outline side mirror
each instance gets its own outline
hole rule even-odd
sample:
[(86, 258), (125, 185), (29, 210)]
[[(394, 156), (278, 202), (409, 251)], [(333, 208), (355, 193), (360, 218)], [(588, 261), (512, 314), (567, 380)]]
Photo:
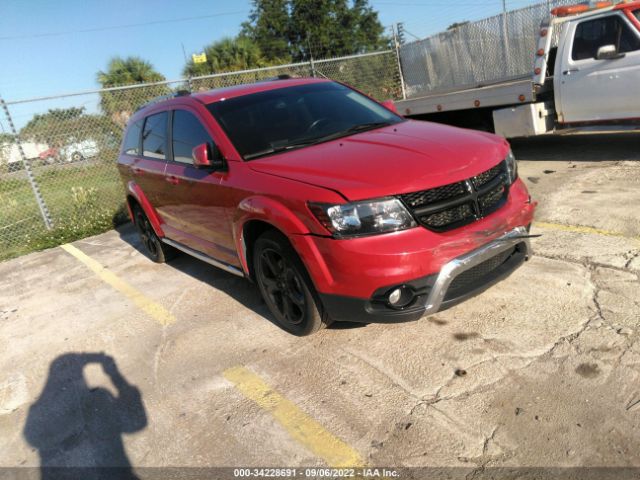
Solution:
[(615, 45), (611, 44), (612, 45), (605, 45), (599, 48), (596, 55), (596, 60), (610, 60), (615, 59), (622, 58), (626, 55), (623, 53), (619, 53)]
[(398, 114), (398, 111), (396, 106), (393, 100), (391, 99), (390, 99), (383, 101), (381, 104), (389, 110), (397, 114)]
[(215, 146), (211, 147), (213, 151), (213, 155), (210, 156), (210, 148), (207, 143), (202, 143), (193, 148), (192, 151), (193, 165), (197, 168), (208, 168), (221, 169), (224, 167), (224, 163), (219, 152)]

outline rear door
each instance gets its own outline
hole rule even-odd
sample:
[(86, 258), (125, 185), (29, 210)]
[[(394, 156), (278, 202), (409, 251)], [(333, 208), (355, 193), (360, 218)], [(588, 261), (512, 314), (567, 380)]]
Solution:
[(165, 172), (165, 183), (161, 200), (163, 217), (170, 228), (164, 230), (168, 237), (214, 258), (229, 264), (239, 266), (230, 224), (225, 211), (225, 204), (220, 186), (220, 181), (227, 171), (215, 171), (210, 168), (197, 168), (193, 166), (192, 150), (195, 146), (206, 143), (212, 153), (215, 144), (214, 137), (197, 111), (186, 106), (172, 111), (171, 128), (171, 156)]
[(164, 170), (166, 166), (168, 123), (168, 112), (161, 112), (147, 116), (141, 124), (142, 132), (140, 143), (134, 157), (129, 166), (130, 172), (130, 177), (142, 190), (145, 196), (154, 208), (158, 210), (159, 193), (164, 184)]
[[(623, 119), (640, 118), (640, 97), (637, 93), (640, 82), (640, 32), (622, 12), (611, 12), (604, 15), (573, 22), (569, 26), (562, 49), (562, 66), (555, 76), (555, 91), (563, 123), (586, 122), (594, 122)], [(598, 60), (596, 56), (598, 49), (607, 45), (615, 45), (620, 58)]]

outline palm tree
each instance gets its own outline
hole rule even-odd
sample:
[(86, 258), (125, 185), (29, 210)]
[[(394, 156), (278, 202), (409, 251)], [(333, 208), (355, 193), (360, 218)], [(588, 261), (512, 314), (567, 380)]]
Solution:
[[(114, 57), (109, 61), (106, 71), (97, 71), (97, 80), (102, 88), (107, 88), (138, 84), (160, 82), (164, 81), (165, 77), (154, 69), (152, 64), (138, 57)], [(139, 107), (154, 97), (167, 94), (171, 91), (166, 85), (151, 85), (146, 87), (101, 92), (101, 107), (105, 114), (109, 115), (115, 123), (124, 126), (133, 112)]]
[(182, 73), (186, 76), (197, 76), (223, 72), (228, 72), (262, 67), (273, 64), (266, 60), (259, 46), (254, 41), (247, 37), (240, 36), (235, 38), (227, 38), (211, 43), (203, 49), (207, 59), (206, 63), (200, 63), (196, 64), (192, 61), (187, 62)]

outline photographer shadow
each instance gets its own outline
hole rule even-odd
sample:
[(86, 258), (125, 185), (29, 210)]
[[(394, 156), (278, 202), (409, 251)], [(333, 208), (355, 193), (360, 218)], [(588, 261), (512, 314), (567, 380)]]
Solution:
[[(124, 448), (122, 434), (140, 431), (147, 426), (147, 418), (139, 390), (128, 382), (119, 371), (113, 358), (103, 353), (70, 353), (59, 356), (52, 362), (44, 389), (35, 403), (30, 407), (23, 434), (29, 444), (39, 451), (41, 475), (42, 480), (61, 479), (137, 479)], [(117, 392), (115, 396), (109, 389), (100, 387), (90, 388), (85, 378), (85, 367), (90, 364), (99, 364)]]

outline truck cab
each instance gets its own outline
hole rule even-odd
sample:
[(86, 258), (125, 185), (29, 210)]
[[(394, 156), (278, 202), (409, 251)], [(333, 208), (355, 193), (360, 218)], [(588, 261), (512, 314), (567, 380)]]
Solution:
[(622, 121), (628, 119), (640, 119), (640, 98), (637, 94), (640, 83), (640, 3), (624, 4), (604, 10), (599, 10), (576, 16), (563, 16), (567, 9), (556, 9), (556, 25), (564, 24), (557, 52), (554, 79), (555, 107), (559, 123), (564, 124)]

